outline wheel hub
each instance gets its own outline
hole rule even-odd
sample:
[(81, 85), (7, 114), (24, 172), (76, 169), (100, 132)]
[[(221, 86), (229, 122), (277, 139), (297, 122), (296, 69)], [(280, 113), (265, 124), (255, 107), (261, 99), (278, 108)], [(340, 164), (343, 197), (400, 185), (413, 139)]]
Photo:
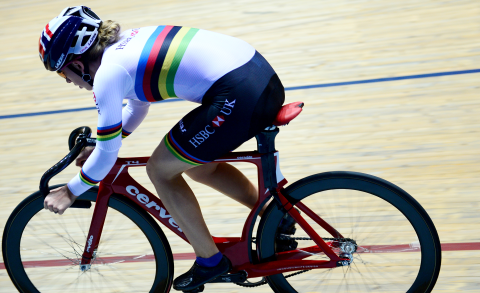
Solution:
[(80, 271), (85, 272), (89, 270), (90, 270), (91, 266), (91, 265), (95, 260), (97, 255), (97, 250), (95, 249), (93, 253), (92, 259), (90, 263), (90, 264), (80, 265)]
[(358, 246), (354, 243), (350, 242), (344, 242), (342, 243), (341, 243), (340, 247), (339, 247), (343, 253), (351, 254), (356, 251), (357, 247)]

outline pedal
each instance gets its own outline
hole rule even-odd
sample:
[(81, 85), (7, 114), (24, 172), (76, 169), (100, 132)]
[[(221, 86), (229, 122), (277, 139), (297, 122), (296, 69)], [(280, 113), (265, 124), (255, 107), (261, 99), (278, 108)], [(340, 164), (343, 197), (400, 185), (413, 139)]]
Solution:
[(226, 274), (222, 275), (211, 281), (208, 283), (241, 283), (245, 282), (247, 278), (247, 274), (243, 271), (240, 272), (232, 274)]
[(203, 292), (205, 287), (206, 286), (202, 285), (192, 290), (188, 291), (182, 291), (185, 293), (194, 293)]

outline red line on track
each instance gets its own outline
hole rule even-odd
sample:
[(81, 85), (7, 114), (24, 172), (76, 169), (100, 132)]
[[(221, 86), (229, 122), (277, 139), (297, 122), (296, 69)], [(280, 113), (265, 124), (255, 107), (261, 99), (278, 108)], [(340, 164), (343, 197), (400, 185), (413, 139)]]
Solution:
[(471, 242), (469, 243), (445, 243), (441, 244), (442, 248), (442, 251), (456, 251), (475, 250), (480, 250), (480, 242)]
[[(384, 253), (407, 252), (417, 251), (419, 247), (412, 246), (407, 244), (405, 245), (390, 245), (366, 246), (362, 247), (364, 251), (358, 251), (362, 253)], [(141, 262), (153, 260), (153, 255), (145, 255), (141, 256), (125, 256), (103, 257), (96, 258), (96, 263), (119, 263), (124, 262), (128, 263), (133, 262)], [(27, 261), (23, 263), (25, 268), (44, 267), (78, 265), (77, 260), (60, 259), (56, 260)], [(442, 248), (442, 251), (457, 251), (480, 250), (480, 242), (471, 242), (467, 243), (445, 243), (441, 244)], [(174, 255), (174, 260), (191, 260), (195, 259), (195, 253), (179, 253)], [(0, 263), (0, 269), (5, 269), (4, 263)]]

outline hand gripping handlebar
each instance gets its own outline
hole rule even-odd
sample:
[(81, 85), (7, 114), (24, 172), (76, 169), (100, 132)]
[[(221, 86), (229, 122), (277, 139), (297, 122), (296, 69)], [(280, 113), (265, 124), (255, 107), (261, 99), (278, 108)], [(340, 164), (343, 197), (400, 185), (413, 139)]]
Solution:
[(45, 196), (49, 195), (50, 190), (48, 184), (51, 178), (52, 178), (62, 171), (74, 161), (83, 149), (84, 147), (89, 146), (95, 146), (96, 142), (96, 138), (90, 138), (91, 134), (91, 130), (88, 126), (84, 126), (75, 129), (71, 133), (68, 140), (68, 143), (70, 151), (66, 156), (44, 173), (40, 181), (40, 192)]

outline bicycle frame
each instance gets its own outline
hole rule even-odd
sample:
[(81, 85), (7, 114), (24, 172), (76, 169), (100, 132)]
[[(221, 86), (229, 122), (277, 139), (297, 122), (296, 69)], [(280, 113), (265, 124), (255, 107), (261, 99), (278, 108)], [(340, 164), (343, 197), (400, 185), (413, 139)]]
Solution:
[[(276, 189), (276, 196), (286, 210), (317, 245), (310, 247), (279, 253), (276, 261), (259, 262), (251, 247), (252, 233), (255, 221), (261, 208), (271, 197), (270, 191), (265, 188), (261, 158), (262, 154), (256, 151), (251, 152), (233, 152), (213, 162), (246, 162), (256, 165), (258, 173), (258, 183), (259, 199), (247, 218), (242, 231), (241, 237), (212, 237), (218, 248), (232, 262), (233, 272), (245, 271), (248, 277), (260, 277), (292, 271), (322, 268), (331, 268), (339, 266), (348, 259), (340, 258), (331, 248), (336, 246), (334, 242), (325, 242), (303, 218), (282, 193), (282, 188), (287, 182), (280, 171), (278, 163), (279, 159), (278, 152), (275, 152), (276, 170), (278, 185)], [(114, 166), (104, 180), (100, 182), (98, 195), (81, 263), (81, 269), (85, 270), (89, 267), (99, 243), (108, 207), (109, 196), (114, 193), (126, 196), (149, 213), (178, 236), (188, 242), (186, 237), (167, 210), (160, 199), (151, 193), (132, 178), (127, 171), (132, 167), (146, 166), (149, 157), (134, 157), (132, 158), (118, 158)], [(302, 203), (298, 202), (295, 206), (335, 237), (343, 237), (332, 227)], [(323, 253), (331, 260), (302, 260), (314, 253)]]

